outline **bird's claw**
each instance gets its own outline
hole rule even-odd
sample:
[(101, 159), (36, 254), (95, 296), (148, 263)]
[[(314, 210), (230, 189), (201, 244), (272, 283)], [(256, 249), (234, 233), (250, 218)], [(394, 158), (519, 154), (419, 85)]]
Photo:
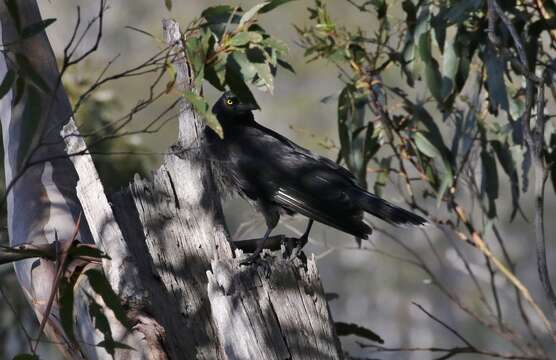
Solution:
[(291, 258), (292, 255), (297, 246), (297, 238), (285, 237), (284, 238), (281, 243), (284, 247), (283, 258), (287, 259)]
[(302, 250), (308, 241), (308, 236), (303, 236), (299, 238), (295, 238), (287, 237), (282, 241), (284, 248), (283, 258), (292, 261), (297, 258), (305, 262), (307, 258)]
[(306, 245), (308, 241), (308, 237), (307, 234), (304, 234), (304, 235), (297, 239), (296, 243), (295, 252), (295, 257), (300, 258), (301, 260), (302, 257), (306, 259), (306, 257), (302, 250), (305, 245)]
[(266, 278), (269, 278), (271, 273), (271, 266), (268, 260), (265, 259), (260, 257), (260, 253), (254, 253), (245, 259), (241, 261), (240, 262), (240, 266), (255, 266), (255, 268), (259, 268), (259, 267), (263, 268), (263, 272)]

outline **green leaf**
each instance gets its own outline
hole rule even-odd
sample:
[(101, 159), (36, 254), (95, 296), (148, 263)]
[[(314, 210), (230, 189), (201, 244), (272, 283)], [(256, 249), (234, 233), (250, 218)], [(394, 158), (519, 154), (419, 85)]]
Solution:
[(452, 184), (453, 180), (453, 172), (451, 164), (443, 154), (441, 150), (434, 145), (430, 140), (430, 133), (417, 132), (414, 136), (415, 143), (419, 151), (436, 162), (440, 164), (439, 174), (441, 181), (437, 191), (438, 191), (437, 198), (437, 207), (439, 206), (446, 191)]
[(73, 257), (85, 257), (101, 259), (111, 259), (108, 255), (97, 248), (92, 246), (88, 246), (85, 244), (79, 244), (76, 246), (72, 246), (69, 251), (69, 255)]
[(227, 60), (229, 55), (228, 53), (220, 53), (216, 55), (216, 60), (210, 64), (206, 64), (204, 74), (207, 81), (216, 88), (221, 91), (225, 91), (225, 77)]
[(414, 138), (416, 145), (420, 152), (431, 158), (441, 157), (442, 155), (440, 152), (422, 133), (419, 132), (415, 134)]
[(197, 37), (191, 37), (187, 39), (185, 44), (185, 48), (189, 62), (192, 65), (193, 69), (195, 84), (196, 87), (200, 87), (204, 78), (205, 64), (209, 50), (212, 44), (213, 38), (209, 31), (204, 31), (202, 35)]
[(261, 3), (254, 6), (244, 13), (240, 20), (239, 25), (240, 27), (253, 18), (264, 6), (268, 5), (268, 3)]
[(11, 18), (14, 22), (17, 30), (19, 33), (21, 30), (21, 20), (19, 12), (18, 1), (19, 0), (5, 0), (6, 5)]
[(93, 290), (99, 295), (101, 296), (107, 307), (113, 311), (115, 316), (120, 322), (120, 323), (130, 329), (130, 322), (118, 296), (111, 287), (107, 279), (103, 273), (96, 269), (88, 269), (85, 273)]
[(241, 18), (238, 14), (234, 12), (235, 7), (227, 5), (217, 5), (219, 6), (210, 7), (204, 10), (201, 15), (207, 22), (207, 24), (211, 31), (220, 39), (221, 39), (228, 23), (237, 24)]
[(209, 23), (213, 23), (222, 22), (222, 21), (227, 22), (227, 21), (234, 10), (234, 7), (229, 5), (216, 5), (218, 6), (208, 7), (201, 13), (201, 17), (205, 18)]
[(382, 344), (384, 343), (384, 340), (377, 334), (369, 329), (366, 328), (353, 323), (335, 322), (335, 326), (336, 330), (338, 336), (346, 336), (353, 335), (375, 342)]
[(255, 63), (253, 63), (248, 59), (246, 54), (242, 52), (234, 52), (232, 55), (233, 59), (236, 63), (239, 68), (244, 81), (248, 83), (254, 80), (258, 70)]
[(108, 340), (104, 340), (99, 342), (96, 346), (104, 348), (108, 350), (109, 348), (109, 353), (113, 354), (115, 349), (135, 350), (134, 348), (124, 343), (119, 342), (112, 339)]
[(482, 149), (481, 154), (482, 172), (481, 183), (481, 187), (487, 195), (488, 201), (488, 210), (487, 214), (490, 219), (496, 217), (496, 208), (495, 201), (498, 197), (498, 176), (496, 162), (494, 156), (489, 152), (485, 149)]
[(372, 1), (368, 1), (363, 5), (361, 6), (366, 6), (367, 3), (371, 3), (375, 8), (376, 14), (377, 12), (377, 17), (378, 19), (382, 19), (386, 17), (388, 8), (388, 3), (384, 0), (370, 0)]
[(455, 89), (456, 78), (459, 69), (460, 59), (456, 51), (456, 45), (457, 33), (452, 36), (448, 36), (444, 44), (444, 48), (442, 60), (442, 86), (441, 90), (442, 98), (443, 102), (448, 98)]
[(453, 24), (462, 22), (466, 19), (468, 14), (479, 9), (483, 5), (483, 0), (460, 0), (446, 5), (439, 11), (438, 15), (434, 17), (433, 22), (433, 26), (440, 26), (447, 27)]
[(60, 317), (60, 321), (66, 335), (71, 342), (75, 342), (74, 323), (74, 284), (68, 281), (64, 278), (61, 279), (59, 291)]
[(22, 29), (21, 34), (22, 38), (28, 38), (33, 36), (39, 33), (44, 30), (50, 25), (56, 21), (56, 19), (54, 18), (48, 18), (32, 24), (27, 26), (26, 27)]
[(31, 152), (38, 144), (42, 136), (41, 123), (46, 120), (43, 116), (41, 105), (41, 97), (36, 88), (30, 86), (26, 86), (26, 100), (24, 106), (22, 117), (23, 124), (18, 149), (18, 162), (19, 166), (23, 166), (27, 158)]
[(263, 38), (263, 37), (260, 33), (251, 31), (247, 31), (243, 32), (240, 32), (235, 35), (230, 39), (229, 44), (230, 45), (236, 47), (244, 46), (245, 45), (249, 43), (258, 43), (262, 42)]
[(338, 99), (338, 106), (337, 110), (338, 116), (338, 124), (342, 156), (345, 161), (348, 168), (356, 177), (360, 185), (365, 188), (367, 187), (366, 179), (367, 169), (367, 165), (365, 153), (366, 135), (364, 131), (366, 128), (365, 120), (366, 102), (366, 96), (360, 93), (351, 85), (347, 85), (342, 91)]
[(204, 118), (208, 126), (222, 139), (224, 135), (221, 125), (215, 116), (209, 110), (209, 105), (202, 96), (197, 94), (192, 91), (186, 91), (183, 96), (193, 107), (194, 109), (200, 116)]
[(269, 61), (269, 57), (265, 50), (262, 47), (258, 46), (254, 46), (249, 48), (245, 49), (245, 54), (246, 54), (249, 61), (253, 63), (264, 63), (268, 61)]
[(379, 137), (374, 135), (374, 130), (375, 130), (373, 122), (368, 122), (365, 138), (365, 155), (364, 153), (365, 161), (366, 165), (380, 149)]
[(495, 114), (498, 112), (498, 107), (501, 107), (504, 111), (509, 111), (509, 104), (506, 87), (504, 79), (505, 63), (498, 55), (491, 46), (487, 46), (483, 59), (486, 64), (487, 76), (487, 85), (490, 101), (490, 111)]
[(512, 221), (516, 214), (519, 209), (519, 179), (516, 167), (515, 162), (511, 154), (510, 147), (508, 142), (503, 143), (497, 140), (492, 140), (490, 143), (496, 154), (497, 158), (506, 174), (510, 178), (512, 201), (513, 209), (510, 217)]
[(265, 13), (270, 11), (274, 9), (279, 6), (283, 5), (292, 1), (295, 1), (293, 0), (270, 0), (272, 1), (266, 3), (264, 7), (259, 10), (259, 13)]
[(418, 54), (419, 42), (422, 35), (430, 30), (430, 13), (429, 6), (421, 6), (417, 18), (413, 18), (414, 14), (411, 12), (415, 10), (413, 4), (410, 6), (404, 2), (406, 10), (408, 26), (408, 31), (402, 53), (403, 55), (403, 61), (406, 63), (411, 64), (411, 72), (407, 72), (409, 85), (413, 87), (413, 79), (416, 78), (420, 79), (423, 66), (423, 62)]
[(226, 65), (226, 83), (229, 87), (232, 92), (237, 96), (242, 103), (252, 104), (258, 106), (256, 101), (248, 86), (247, 85), (242, 73), (240, 65), (237, 63), (233, 57), (228, 57), (228, 61)]
[(112, 346), (114, 342), (112, 335), (112, 333), (108, 319), (104, 313), (101, 305), (97, 303), (93, 296), (86, 294), (89, 300), (89, 315), (93, 320), (95, 328), (99, 330), (103, 335), (105, 340), (103, 346), (110, 355), (114, 357), (116, 347)]
[(271, 69), (268, 63), (255, 63), (254, 65), (257, 70), (257, 74), (260, 79), (261, 81), (262, 79), (263, 84), (270, 93), (273, 93), (274, 85), (273, 81), (274, 79)]
[(25, 354), (19, 354), (14, 357), (13, 356), (13, 360), (39, 360), (39, 358), (37, 355), (33, 354), (23, 353)]
[(48, 84), (34, 68), (25, 55), (19, 53), (15, 55), (17, 64), (20, 68), (20, 72), (35, 86), (43, 92), (46, 93), (50, 93), (50, 89)]
[(280, 59), (278, 59), (277, 62), (280, 66), (286, 69), (292, 73), (295, 74), (295, 71), (293, 67), (288, 63), (287, 62)]
[(439, 65), (432, 55), (431, 46), (431, 35), (429, 31), (423, 34), (422, 34), (419, 40), (419, 54), (425, 65), (425, 81), (433, 97), (441, 104), (443, 104), (444, 97), (443, 90), (443, 83), (439, 68)]
[(0, 99), (4, 97), (8, 92), (11, 88), (16, 78), (16, 74), (12, 69), (8, 69), (8, 70), (5, 76), (0, 85)]
[(376, 177), (375, 182), (373, 188), (374, 193), (378, 196), (381, 196), (384, 188), (385, 188), (388, 178), (390, 167), (392, 157), (387, 157), (389, 158), (384, 158), (380, 160), (380, 171)]
[(531, 168), (532, 162), (531, 150), (528, 146), (524, 146), (523, 157), (522, 164), (521, 162), (522, 178), (522, 192), (525, 193), (527, 192), (529, 184), (529, 173)]
[(172, 0), (164, 0), (164, 3), (167, 10), (170, 11), (172, 10)]
[(26, 88), (27, 88), (27, 83), (24, 77), (18, 75), (15, 84), (15, 93), (13, 103), (12, 107), (18, 104), (22, 98)]
[(287, 54), (289, 50), (287, 45), (284, 41), (271, 37), (267, 37), (262, 41), (262, 45), (266, 47), (269, 47), (276, 50), (280, 55)]

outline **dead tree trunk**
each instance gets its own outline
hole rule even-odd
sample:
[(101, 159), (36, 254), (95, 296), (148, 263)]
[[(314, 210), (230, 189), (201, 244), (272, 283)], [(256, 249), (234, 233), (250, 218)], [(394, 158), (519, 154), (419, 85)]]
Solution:
[[(61, 131), (62, 121), (71, 120), (61, 132), (74, 167), (65, 171), (70, 186), (67, 192), (60, 195), (61, 199), (76, 205), (70, 216), (51, 223), (53, 231), (74, 225), (76, 214), (82, 209), (86, 219), (81, 240), (90, 239), (112, 259), (102, 261), (102, 268), (111, 285), (127, 307), (133, 326), (131, 333), (127, 332), (115, 318), (108, 318), (114, 339), (131, 345), (135, 350), (116, 349), (115, 359), (336, 359), (342, 356), (314, 260), (310, 259), (305, 267), (300, 261), (282, 260), (279, 254), (271, 263), (270, 276), (253, 267), (240, 267), (228, 239), (224, 224), (219, 195), (215, 187), (211, 165), (203, 155), (201, 136), (204, 124), (185, 101), (181, 101), (179, 121), (180, 137), (176, 155), (169, 155), (150, 180), (136, 178), (127, 190), (110, 196), (110, 202), (105, 194), (85, 144), (73, 122), (65, 94), (61, 88), (56, 103), (64, 106), (52, 112), (55, 130)], [(65, 357), (95, 359), (111, 358), (107, 352), (94, 346), (103, 337), (95, 328), (89, 316), (86, 298), (80, 291), (76, 304), (76, 328), (78, 344), (70, 343), (58, 325), (56, 340), (66, 342)], [(178, 25), (173, 21), (164, 21), (164, 31), (177, 74), (177, 87), (181, 91), (192, 86)], [(41, 197), (39, 190), (25, 194), (16, 186), (10, 196), (18, 209), (8, 206), (9, 216), (30, 216), (27, 212)], [(10, 234), (13, 244), (34, 241), (27, 233), (20, 235), (12, 221)], [(38, 60), (50, 64), (51, 77), (57, 74), (53, 54), (46, 50)], [(19, 106), (2, 99), (4, 140), (12, 125), (4, 122), (4, 111)], [(23, 179), (29, 186), (46, 175), (29, 171)], [(34, 9), (32, 23), (40, 21), (34, 0), (21, 1)], [(6, 152), (7, 156), (17, 151), (17, 137), (12, 137)], [(2, 6), (2, 30), (11, 21), (7, 10)], [(54, 174), (72, 164), (66, 159), (60, 166), (50, 163)], [(43, 276), (49, 269), (35, 268), (32, 273)], [(42, 34), (39, 42), (49, 49), (47, 37)], [(34, 293), (27, 292), (31, 300), (44, 299)], [(46, 213), (55, 205), (47, 202), (43, 208)], [(27, 279), (20, 275), (23, 288), (28, 289)], [(14, 164), (16, 158), (12, 155), (6, 165)], [(16, 268), (27, 269), (26, 264), (18, 264)], [(51, 322), (57, 326), (55, 315)], [(49, 294), (50, 286), (44, 293)]]

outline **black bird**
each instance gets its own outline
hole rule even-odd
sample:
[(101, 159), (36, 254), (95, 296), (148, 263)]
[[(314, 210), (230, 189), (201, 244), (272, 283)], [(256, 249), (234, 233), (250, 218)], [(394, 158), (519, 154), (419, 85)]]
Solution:
[(252, 111), (259, 108), (251, 104), (243, 103), (232, 92), (225, 92), (214, 105), (212, 110), (222, 126), (224, 135), (223, 140), (208, 126), (205, 131), (207, 151), (212, 160), (216, 162), (227, 186), (253, 201), (265, 217), (267, 229), (255, 252), (245, 263), (252, 262), (257, 258), (270, 234), (277, 224), (281, 213), (293, 214), (299, 213), (309, 218), (307, 229), (298, 241), (298, 251), (306, 244), (313, 220), (323, 223), (360, 238), (367, 239), (372, 230), (363, 220), (364, 211), (394, 225), (425, 225), (428, 220), (392, 204), (368, 192), (359, 186), (354, 176), (346, 169), (334, 162), (297, 145), (283, 136), (255, 122)]

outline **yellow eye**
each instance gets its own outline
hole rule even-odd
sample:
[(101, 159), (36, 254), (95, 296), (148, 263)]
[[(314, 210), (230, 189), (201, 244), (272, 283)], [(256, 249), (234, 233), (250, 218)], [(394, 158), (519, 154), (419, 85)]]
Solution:
[(233, 105), (234, 101), (231, 99), (227, 99), (226, 102), (226, 104), (231, 105)]

